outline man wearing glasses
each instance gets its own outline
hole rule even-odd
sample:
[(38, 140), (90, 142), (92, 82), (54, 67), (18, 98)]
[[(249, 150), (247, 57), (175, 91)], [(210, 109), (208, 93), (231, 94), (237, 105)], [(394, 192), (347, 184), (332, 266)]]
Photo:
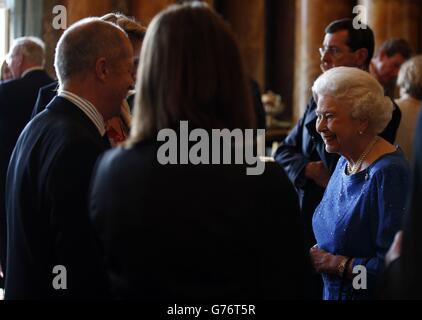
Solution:
[[(309, 248), (316, 243), (312, 228), (312, 217), (315, 210), (322, 198), (325, 188), (336, 165), (339, 156), (334, 153), (327, 153), (322, 139), (316, 130), (316, 119), (315, 110), (317, 106), (312, 97), (304, 114), (290, 133), (275, 153), (274, 158), (285, 170), (297, 190), (299, 197), (304, 228), (305, 241)], [(343, 66), (355, 67), (369, 72), (369, 67), (374, 51), (374, 32), (369, 28), (354, 29), (352, 19), (342, 19), (331, 22), (325, 30), (323, 45), (319, 50), (321, 55), (321, 70), (324, 72), (334, 67)], [(381, 136), (393, 144), (401, 115), (399, 109), (395, 107), (393, 118)], [(322, 286), (318, 277), (315, 282), (315, 291), (311, 294), (311, 298), (321, 299)]]

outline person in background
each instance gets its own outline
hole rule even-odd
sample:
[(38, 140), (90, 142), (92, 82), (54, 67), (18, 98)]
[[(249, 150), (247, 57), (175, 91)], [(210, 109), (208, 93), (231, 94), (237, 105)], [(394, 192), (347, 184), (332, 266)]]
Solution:
[[(406, 199), (409, 188), (410, 169), (402, 151), (379, 136), (391, 118), (393, 107), (391, 99), (385, 96), (382, 86), (368, 73), (357, 68), (337, 67), (327, 71), (316, 80), (312, 88), (317, 104), (317, 130), (324, 142), (327, 153), (338, 153), (341, 157), (329, 182), (322, 200), (316, 210), (313, 219), (313, 227), (317, 244), (311, 248), (310, 252), (315, 271), (322, 274), (324, 282), (323, 300), (331, 300), (370, 299), (375, 297), (376, 285), (384, 266), (384, 257), (398, 230), (405, 211)], [(367, 279), (367, 288), (360, 290), (352, 285), (354, 274), (353, 270), (357, 266), (365, 268)]]
[[(137, 70), (141, 48), (146, 31), (146, 27), (145, 27), (134, 19), (119, 13), (110, 13), (101, 17), (102, 20), (110, 22), (119, 26), (126, 32), (132, 45), (134, 54), (133, 53), (134, 70)], [(127, 139), (131, 125), (131, 110), (133, 102), (134, 92), (132, 89), (127, 98), (121, 103), (121, 114), (107, 121), (107, 135), (113, 148)], [(57, 93), (58, 85), (56, 82), (51, 85), (41, 88), (32, 114), (32, 118), (44, 110)]]
[(418, 55), (405, 62), (400, 69), (398, 77), (398, 84), (400, 88), (401, 96), (396, 102), (402, 113), (402, 120), (397, 133), (396, 143), (400, 145), (407, 159), (412, 160), (413, 158), (413, 141), (419, 112), (422, 106), (422, 55)]
[(405, 39), (397, 38), (392, 38), (382, 43), (371, 62), (370, 67), (370, 72), (380, 83), (383, 87), (386, 95), (393, 99), (396, 97), (394, 95), (395, 91), (397, 78), (401, 65), (412, 56), (412, 50), (409, 43)]
[(13, 76), (8, 65), (6, 61), (4, 61), (1, 67), (0, 84), (3, 82), (13, 79)]
[(383, 299), (406, 300), (422, 300), (422, 276), (420, 271), (422, 267), (422, 251), (421, 247), (422, 237), (421, 229), (422, 225), (422, 203), (421, 199), (422, 185), (422, 113), (419, 113), (414, 139), (414, 155), (412, 164), (412, 181), (410, 193), (408, 199), (406, 216), (403, 220), (403, 231), (398, 232), (386, 256), (386, 269), (381, 283), (379, 287), (379, 297)]
[[(58, 94), (42, 113), (27, 125), (19, 138), (10, 161), (6, 184), (6, 203), (8, 240), (5, 300), (26, 299), (96, 299), (108, 297), (108, 287), (97, 240), (88, 216), (88, 194), (92, 171), (98, 156), (110, 146), (105, 133), (105, 122), (120, 113), (120, 104), (134, 84), (133, 50), (127, 35), (120, 27), (97, 18), (87, 18), (74, 24), (65, 31), (57, 44), (54, 64), (60, 85)], [(57, 272), (66, 272), (66, 289), (54, 282)], [(62, 266), (58, 271), (55, 266)]]
[(245, 175), (246, 165), (175, 164), (162, 166), (157, 160), (157, 152), (162, 144), (156, 140), (164, 128), (179, 131), (180, 121), (188, 121), (189, 127), (210, 131), (214, 129), (239, 129), (254, 128), (256, 124), (249, 81), (245, 74), (239, 49), (233, 33), (227, 24), (205, 4), (194, 2), (170, 7), (156, 16), (148, 27), (138, 72), (133, 125), (130, 138), (125, 145), (106, 153), (99, 162), (94, 176), (91, 197), (91, 215), (104, 248), (105, 258), (113, 293), (116, 298), (170, 301), (174, 299), (200, 300), (209, 299), (291, 299), (302, 298), (310, 259), (303, 245), (296, 194), (283, 170), (275, 163), (267, 163), (263, 175)]
[(0, 264), (5, 274), (6, 272), (6, 246), (7, 238), (6, 234), (5, 193), (5, 189), (6, 174), (10, 158), (14, 147), (21, 132), (28, 122), (37, 96), (38, 90), (42, 87), (52, 82), (53, 80), (44, 69), (45, 55), (44, 43), (40, 39), (33, 37), (23, 37), (14, 40), (7, 56), (7, 64), (12, 78), (8, 81), (0, 83), (0, 135), (1, 139), (0, 148)]

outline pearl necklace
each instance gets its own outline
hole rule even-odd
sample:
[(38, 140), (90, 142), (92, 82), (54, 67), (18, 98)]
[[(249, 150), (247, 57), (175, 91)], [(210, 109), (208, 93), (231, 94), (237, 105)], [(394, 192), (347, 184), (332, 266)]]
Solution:
[(347, 163), (347, 170), (349, 175), (353, 175), (353, 174), (357, 173), (360, 168), (362, 164), (362, 163), (377, 141), (378, 141), (378, 136), (376, 136), (369, 144), (357, 161), (354, 165), (350, 165), (350, 162)]

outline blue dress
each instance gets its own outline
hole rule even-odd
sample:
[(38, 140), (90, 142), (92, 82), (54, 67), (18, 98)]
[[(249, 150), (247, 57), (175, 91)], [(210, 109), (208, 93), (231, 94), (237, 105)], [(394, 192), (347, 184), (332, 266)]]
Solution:
[(324, 283), (323, 300), (337, 300), (341, 291), (342, 299), (373, 299), (377, 278), (384, 266), (384, 257), (392, 242), (396, 232), (400, 229), (408, 192), (410, 171), (409, 166), (403, 155), (402, 151), (399, 149), (394, 152), (382, 156), (365, 170), (350, 176), (346, 174), (347, 159), (341, 157), (327, 187), (322, 200), (315, 212), (313, 218), (313, 228), (317, 242), (319, 248), (336, 255), (342, 255), (354, 258), (353, 267), (360, 265), (365, 267), (367, 272), (367, 289), (353, 290), (352, 280), (344, 280), (343, 286), (341, 278), (333, 274), (322, 274)]

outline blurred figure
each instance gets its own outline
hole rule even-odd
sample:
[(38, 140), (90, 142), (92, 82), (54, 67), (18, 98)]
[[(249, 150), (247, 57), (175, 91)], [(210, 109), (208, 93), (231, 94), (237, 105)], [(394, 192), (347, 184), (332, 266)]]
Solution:
[[(133, 50), (125, 31), (113, 24), (94, 17), (78, 21), (64, 32), (57, 45), (55, 59), (55, 67), (60, 85), (58, 94), (44, 112), (31, 121), (19, 137), (9, 165), (6, 186), (6, 202), (8, 235), (7, 265), (5, 299), (91, 299), (107, 297), (107, 281), (88, 213), (88, 190), (94, 165), (99, 155), (111, 145), (105, 140), (105, 122), (120, 113), (120, 104), (133, 85)], [(54, 281), (59, 276), (56, 266), (61, 266), (60, 274), (65, 277), (66, 288)]]
[[(140, 52), (142, 47), (142, 43), (147, 29), (134, 19), (118, 13), (109, 13), (100, 18), (101, 19), (115, 24), (122, 28), (127, 34), (132, 45), (133, 51), (134, 73), (136, 76), (136, 72), (139, 61)], [(116, 146), (126, 140), (129, 135), (131, 124), (131, 110), (133, 102), (134, 92), (132, 89), (127, 98), (121, 103), (121, 114), (107, 121), (107, 135), (112, 146)], [(57, 93), (58, 83), (52, 84), (41, 89), (38, 95), (38, 98), (32, 114), (32, 118), (44, 110)]]
[(385, 94), (394, 100), (394, 92), (395, 90), (397, 77), (401, 66), (404, 62), (410, 58), (412, 54), (412, 50), (409, 44), (405, 39), (394, 38), (388, 40), (381, 44), (381, 45), (371, 62), (370, 67), (370, 72), (380, 83), (383, 86)]
[(13, 76), (9, 67), (6, 61), (4, 61), (1, 67), (1, 71), (0, 82), (1, 85), (1, 82), (4, 82), (8, 80), (12, 80), (13, 78)]
[[(369, 299), (374, 298), (376, 284), (384, 266), (384, 256), (393, 241), (395, 233), (399, 230), (405, 208), (409, 177), (409, 168), (402, 151), (378, 136), (391, 119), (393, 106), (390, 98), (384, 96), (383, 88), (370, 74), (356, 68), (338, 67), (329, 70), (318, 78), (312, 88), (317, 104), (317, 130), (324, 141), (327, 152), (341, 155), (322, 200), (316, 210), (313, 219), (313, 228), (318, 245), (311, 248), (311, 257), (315, 270), (322, 274), (324, 282), (324, 300), (332, 300)], [(367, 288), (359, 290), (351, 284), (355, 275), (353, 271), (356, 266), (365, 267)]]
[(15, 39), (6, 59), (9, 70), (13, 79), (0, 84), (0, 135), (1, 139), (0, 148), (0, 261), (4, 274), (6, 271), (6, 229), (5, 198), (4, 200), (6, 174), (9, 161), (19, 135), (30, 119), (31, 114), (37, 95), (39, 89), (53, 81), (44, 69), (44, 63), (45, 53), (44, 44), (40, 39), (32, 37), (24, 37)]
[(396, 234), (395, 240), (390, 249), (386, 257), (387, 267), (383, 281), (380, 287), (380, 294), (381, 298), (388, 299), (422, 300), (422, 278), (421, 274), (422, 264), (422, 250), (421, 246), (422, 240), (422, 235), (421, 231), (422, 225), (422, 203), (421, 199), (422, 185), (422, 113), (419, 114), (416, 131), (414, 137), (415, 141), (414, 146), (414, 159), (412, 169), (412, 186), (407, 207), (408, 208), (404, 222), (404, 231)]
[(409, 160), (413, 159), (413, 140), (419, 112), (422, 105), (422, 55), (418, 55), (403, 64), (398, 75), (398, 84), (401, 90), (401, 98), (395, 101), (400, 108), (402, 113), (402, 120), (398, 130), (396, 142), (402, 149), (405, 155)]
[[(144, 37), (147, 29), (133, 19), (121, 14), (115, 13), (111, 13), (101, 17), (102, 20), (111, 22), (121, 27), (127, 34), (132, 45), (133, 51), (134, 72), (135, 76), (138, 68), (141, 49)], [(120, 115), (111, 119), (106, 123), (107, 127), (107, 135), (109, 138), (110, 142), (113, 147), (118, 145), (125, 141), (128, 138), (130, 130), (132, 117), (130, 107), (126, 98), (122, 103)], [(135, 91), (131, 91), (130, 94), (133, 95)]]
[[(251, 98), (249, 82), (244, 73), (240, 52), (233, 33), (222, 19), (204, 4), (194, 3), (172, 6), (156, 16), (148, 27), (139, 67), (133, 126), (130, 139), (124, 148), (117, 148), (105, 154), (99, 163), (94, 177), (91, 198), (91, 212), (103, 245), (110, 280), (115, 297), (171, 301), (175, 299), (199, 300), (208, 299), (291, 299), (303, 297), (303, 290), (309, 258), (303, 246), (296, 194), (282, 169), (274, 163), (268, 163), (262, 175), (249, 176), (245, 174), (246, 165), (234, 165), (187, 164), (161, 165), (157, 160), (157, 152), (162, 144), (156, 140), (162, 129), (179, 130), (181, 120), (189, 121), (189, 127), (202, 129), (209, 133), (213, 129), (253, 128), (256, 122)], [(281, 193), (284, 201), (279, 201)]]

